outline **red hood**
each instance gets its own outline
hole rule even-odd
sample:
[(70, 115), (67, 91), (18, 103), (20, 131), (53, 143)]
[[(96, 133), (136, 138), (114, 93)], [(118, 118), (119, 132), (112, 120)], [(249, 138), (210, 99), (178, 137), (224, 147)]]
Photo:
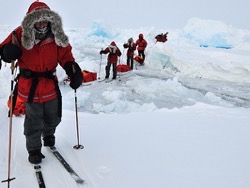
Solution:
[(113, 40), (111, 43), (112, 46), (116, 46), (116, 44)]
[(38, 1), (34, 2), (30, 5), (30, 6), (26, 14), (26, 15), (32, 12), (32, 11), (39, 10), (44, 10), (42, 9), (50, 10), (49, 6), (42, 2), (36, 2)]

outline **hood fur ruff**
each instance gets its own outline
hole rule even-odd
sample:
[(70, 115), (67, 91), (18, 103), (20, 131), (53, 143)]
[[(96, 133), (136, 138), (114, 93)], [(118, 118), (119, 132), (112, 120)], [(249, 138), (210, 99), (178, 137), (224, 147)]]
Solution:
[(69, 40), (62, 27), (62, 21), (60, 16), (56, 13), (54, 11), (48, 10), (42, 9), (44, 10), (39, 10), (33, 11), (25, 16), (23, 21), (21, 25), (23, 31), (21, 41), (22, 39), (22, 44), (25, 49), (29, 50), (33, 48), (35, 40), (35, 32), (34, 25), (36, 22), (45, 21), (45, 20), (51, 23), (51, 30), (54, 35), (55, 43), (59, 46), (65, 47), (69, 44)]

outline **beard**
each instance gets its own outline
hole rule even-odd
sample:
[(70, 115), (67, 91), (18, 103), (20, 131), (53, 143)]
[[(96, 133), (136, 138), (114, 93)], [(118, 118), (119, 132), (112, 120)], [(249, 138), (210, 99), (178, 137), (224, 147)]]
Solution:
[(35, 32), (35, 39), (40, 40), (46, 39), (45, 38), (47, 35), (47, 33), (43, 33)]
[(35, 39), (37, 40), (41, 40), (45, 39), (48, 34), (50, 30), (50, 28), (49, 27), (45, 27), (40, 29), (35, 29)]

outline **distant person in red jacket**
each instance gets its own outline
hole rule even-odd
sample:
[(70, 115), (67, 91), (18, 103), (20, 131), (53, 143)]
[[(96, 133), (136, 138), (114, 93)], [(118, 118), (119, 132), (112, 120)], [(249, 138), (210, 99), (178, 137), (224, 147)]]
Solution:
[(127, 66), (128, 64), (131, 68), (132, 71), (133, 69), (133, 62), (134, 58), (133, 60), (134, 54), (135, 49), (136, 51), (136, 45), (133, 40), (133, 38), (129, 38), (127, 43), (124, 43), (123, 47), (128, 49), (127, 52)]
[(119, 57), (121, 56), (121, 52), (119, 48), (117, 46), (115, 42), (114, 41), (112, 42), (111, 43), (108, 47), (107, 46), (105, 50), (101, 50), (100, 53), (101, 54), (108, 54), (107, 60), (107, 64), (105, 68), (106, 72), (106, 76), (105, 77), (106, 79), (109, 78), (111, 65), (112, 63), (113, 71), (113, 75), (112, 79), (116, 79), (117, 75), (117, 69), (116, 65), (117, 67), (118, 55)]
[(147, 46), (147, 42), (144, 38), (143, 34), (141, 34), (143, 33), (139, 34), (139, 39), (137, 39), (136, 44), (138, 52), (138, 55), (141, 56), (142, 56), (143, 60), (143, 64), (145, 60), (145, 50)]
[(167, 37), (168, 33), (167, 31), (164, 35), (163, 33), (157, 35), (155, 38), (156, 40), (156, 42), (163, 42), (163, 43), (167, 41)]
[(9, 63), (17, 59), (17, 64), (19, 67), (19, 75), (15, 90), (17, 94), (25, 103), (26, 112), (24, 122), (24, 133), (26, 140), (26, 147), (29, 154), (28, 159), (30, 163), (35, 164), (41, 163), (44, 156), (41, 152), (42, 143), (41, 138), (43, 138), (43, 145), (51, 147), (55, 145), (55, 133), (57, 125), (61, 122), (62, 101), (57, 79), (56, 74), (56, 69), (59, 64), (65, 70), (71, 81), (70, 85), (72, 89), (77, 89), (82, 83), (83, 77), (81, 69), (75, 60), (72, 54), (72, 48), (66, 35), (63, 30), (61, 18), (57, 13), (53, 11), (44, 2), (35, 1), (30, 6), (20, 26), (13, 31), (0, 45), (0, 49), (1, 59)]

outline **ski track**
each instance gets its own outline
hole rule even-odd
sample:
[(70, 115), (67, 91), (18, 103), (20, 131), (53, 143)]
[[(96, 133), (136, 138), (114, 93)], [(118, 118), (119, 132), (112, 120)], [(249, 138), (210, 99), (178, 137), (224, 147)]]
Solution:
[[(46, 180), (47, 178), (47, 182), (52, 182), (53, 182), (53, 185), (48, 185), (48, 183), (47, 184), (47, 187), (58, 187), (62, 188), (75, 187), (77, 183), (75, 181), (71, 176), (64, 168), (60, 163), (46, 147), (43, 152), (46, 157), (42, 164), (42, 169), (44, 177), (45, 184), (46, 184)], [(64, 155), (66, 160), (67, 160), (67, 158), (63, 152), (62, 155)], [(51, 178), (57, 178), (52, 180)], [(54, 174), (52, 177), (51, 174)], [(46, 159), (46, 163), (45, 161)], [(69, 156), (69, 153), (68, 154)]]
[[(75, 187), (93, 188), (96, 188), (96, 186), (90, 175), (89, 176), (88, 171), (86, 168), (87, 165), (86, 164), (87, 162), (82, 159), (80, 154), (82, 151), (83, 153), (85, 148), (77, 150), (73, 149), (74, 144), (73, 144), (68, 141), (60, 130), (60, 127), (57, 132), (57, 139), (59, 143), (60, 147), (59, 145), (57, 148), (58, 150), (62, 155), (65, 159), (70, 165), (74, 163), (74, 161), (77, 161), (78, 162), (78, 166), (72, 166), (72, 167), (75, 171), (84, 181), (84, 183), (82, 184), (78, 184), (74, 182), (76, 181), (72, 182), (77, 186)], [(60, 149), (61, 144), (62, 146), (63, 144), (63, 149)], [(76, 141), (74, 142), (76, 146)], [(70, 155), (72, 156), (68, 157), (66, 157)], [(58, 163), (60, 162), (58, 161), (57, 161)], [(78, 154), (79, 152), (79, 156)]]

